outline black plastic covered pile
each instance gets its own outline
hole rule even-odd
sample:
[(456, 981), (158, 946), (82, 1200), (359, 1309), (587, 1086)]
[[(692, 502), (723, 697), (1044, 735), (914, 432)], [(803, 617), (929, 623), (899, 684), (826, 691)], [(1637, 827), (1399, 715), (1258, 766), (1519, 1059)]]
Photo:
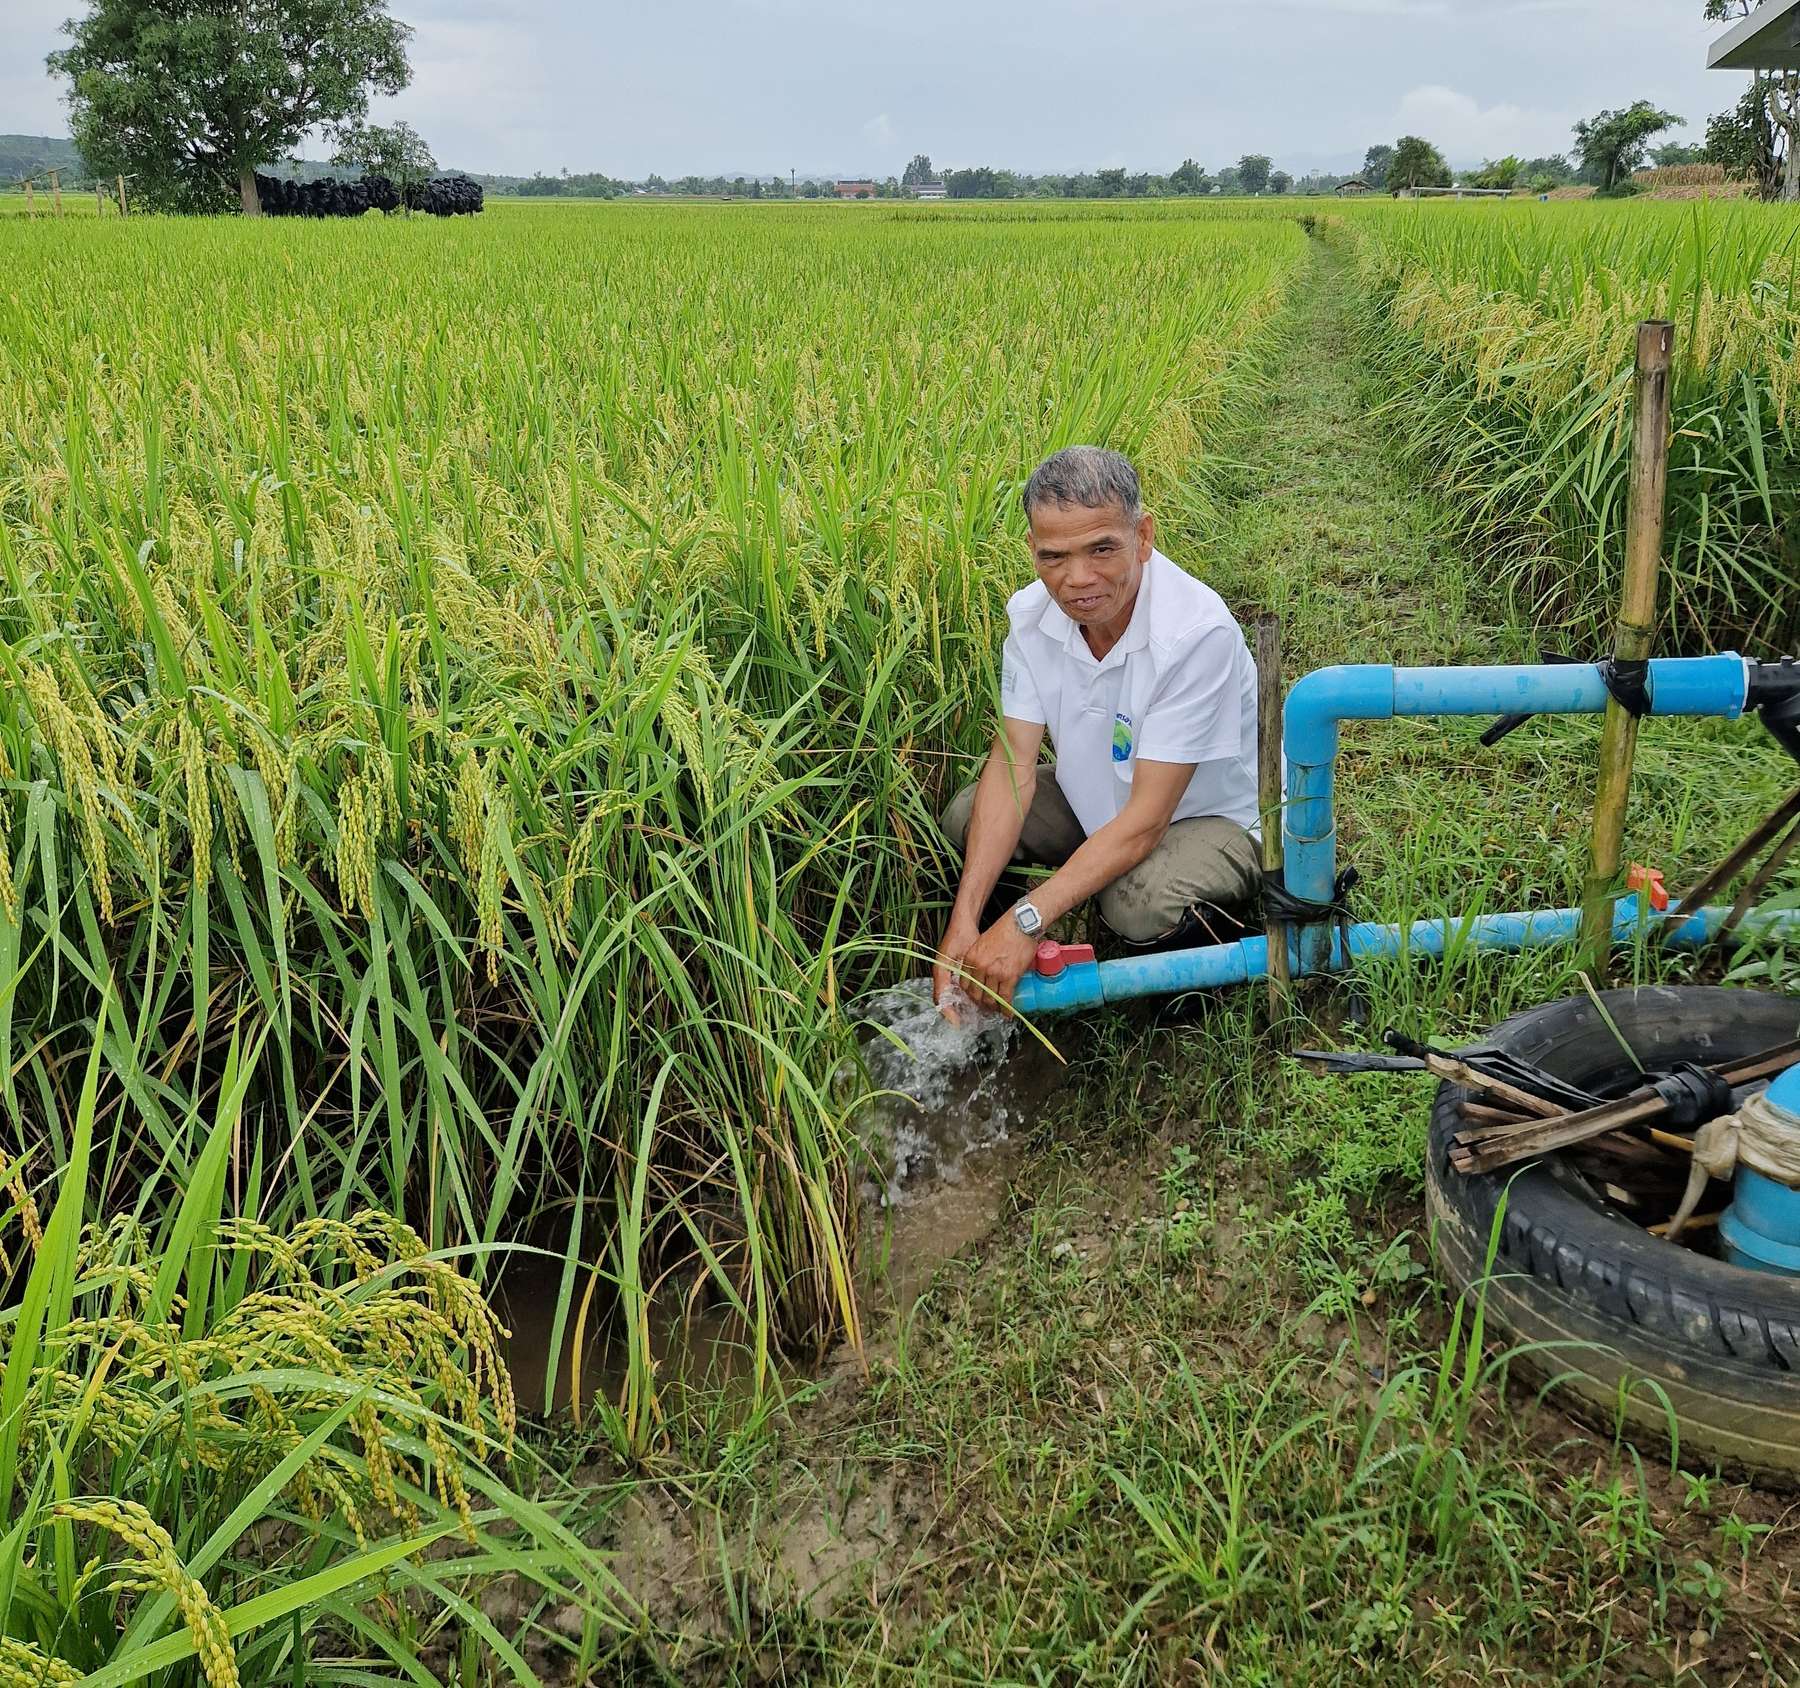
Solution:
[(369, 175), (342, 182), (331, 176), (305, 182), (256, 174), (258, 199), (265, 215), (276, 216), (339, 217), (359, 216), (371, 210), (393, 212), (404, 202), (408, 208), (439, 216), (473, 214), (483, 210), (483, 187), (465, 174), (444, 175), (409, 185), (403, 194), (387, 176)]

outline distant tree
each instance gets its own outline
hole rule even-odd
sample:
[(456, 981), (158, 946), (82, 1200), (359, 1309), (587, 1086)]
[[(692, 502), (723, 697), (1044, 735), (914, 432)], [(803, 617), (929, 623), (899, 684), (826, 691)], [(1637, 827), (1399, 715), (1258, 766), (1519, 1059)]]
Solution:
[(1517, 156), (1509, 155), (1501, 159), (1486, 161), (1479, 170), (1471, 172), (1469, 176), (1470, 185), (1483, 188), (1510, 190), (1517, 186), (1523, 167)]
[(944, 178), (948, 197), (962, 199), (990, 199), (1002, 197), (999, 173), (991, 167), (983, 166), (948, 172)]
[(1217, 179), (1218, 192), (1222, 195), (1235, 195), (1244, 191), (1238, 166), (1226, 166), (1221, 170)]
[(281, 159), (311, 130), (360, 124), (372, 93), (396, 94), (411, 81), (405, 50), (411, 29), (388, 15), (385, 0), (282, 0), (281, 4), (239, 4), (226, 0), (90, 0), (88, 14), (63, 25), (72, 45), (47, 55), (50, 72), (68, 79), (73, 136), (84, 157), (103, 175), (128, 174), (140, 204), (171, 209), (223, 209), (235, 188), (244, 214), (259, 215), (255, 170)]
[(1686, 122), (1682, 117), (1655, 107), (1650, 101), (1641, 99), (1620, 110), (1605, 109), (1592, 118), (1579, 121), (1573, 131), (1584, 177), (1605, 193), (1615, 192), (1642, 163), (1650, 138), (1668, 128)]
[(1677, 143), (1667, 143), (1650, 150), (1650, 162), (1657, 167), (1670, 167), (1705, 163), (1709, 162), (1704, 143), (1689, 144)]
[(546, 175), (538, 171), (530, 177), (520, 182), (515, 190), (518, 195), (526, 197), (551, 197), (560, 196), (563, 191), (563, 184), (560, 178)]
[(1773, 199), (1780, 194), (1784, 173), (1783, 137), (1769, 119), (1766, 92), (1759, 80), (1747, 89), (1734, 108), (1708, 119), (1705, 143), (1705, 158), (1724, 167), (1729, 174), (1750, 180), (1760, 198)]
[(1574, 180), (1574, 172), (1563, 155), (1555, 154), (1523, 161), (1520, 166), (1520, 177), (1536, 191), (1545, 191), (1545, 187), (1552, 187), (1565, 184)]
[(1373, 190), (1385, 188), (1395, 153), (1394, 147), (1378, 143), (1367, 148), (1360, 175)]
[(1242, 190), (1253, 195), (1262, 193), (1268, 186), (1272, 161), (1264, 155), (1245, 155), (1238, 160), (1237, 170)]
[(1422, 137), (1408, 135), (1401, 137), (1394, 147), (1385, 185), (1392, 193), (1424, 186), (1448, 186), (1451, 180), (1450, 170), (1438, 149)]
[(1099, 197), (1107, 198), (1122, 196), (1126, 191), (1126, 173), (1123, 168), (1099, 170), (1096, 176), (1096, 192)]
[(1288, 193), (1293, 184), (1293, 179), (1290, 174), (1284, 171), (1276, 170), (1271, 172), (1268, 181), (1269, 190), (1273, 193), (1279, 195)]
[[(437, 164), (427, 144), (409, 124), (402, 122), (389, 126), (359, 124), (340, 128), (334, 132), (335, 147), (332, 163), (361, 169), (365, 174), (385, 176), (400, 190), (403, 204), (407, 188), (426, 180), (437, 171)], [(567, 170), (563, 172), (565, 188), (569, 180)]]
[(1206, 192), (1210, 184), (1203, 168), (1189, 157), (1169, 175), (1168, 179), (1171, 192), (1180, 195), (1200, 194)]
[(906, 167), (901, 178), (902, 185), (909, 187), (936, 180), (930, 157), (922, 152), (915, 155)]

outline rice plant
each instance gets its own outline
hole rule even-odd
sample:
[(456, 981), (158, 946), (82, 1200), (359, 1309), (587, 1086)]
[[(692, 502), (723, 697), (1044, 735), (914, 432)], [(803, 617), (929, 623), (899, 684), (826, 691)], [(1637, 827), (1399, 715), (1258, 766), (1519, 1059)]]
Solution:
[[(20, 1161), (8, 1162), (5, 1232), (18, 1292), (0, 1327), (0, 1678), (9, 1683), (125, 1683), (158, 1673), (219, 1688), (306, 1672), (314, 1648), (347, 1645), (394, 1658), (431, 1652), (446, 1622), (460, 1622), (521, 1680), (538, 1680), (514, 1638), (480, 1617), (465, 1592), (482, 1578), (506, 1571), (583, 1614), (585, 1657), (625, 1621), (604, 1567), (545, 1506), (508, 1486), (515, 1413), (495, 1319), (475, 1285), (389, 1214), (317, 1217), (285, 1236), (227, 1211), (242, 1104), (254, 1069), (233, 1037), (220, 1068), (218, 1100), (185, 1191), (151, 1175), (145, 1210), (88, 1215), (87, 1193), (105, 1051), (98, 1045), (81, 1069), (64, 1173), (47, 1219), (26, 1190)], [(264, 1172), (259, 1160), (247, 1170), (252, 1198)], [(420, 1656), (414, 1679), (437, 1680)]]
[(629, 207), (508, 209), (449, 223), (29, 222), (0, 225), (0, 778), (0, 1084), (19, 1145), (46, 1180), (71, 1164), (72, 1074), (99, 1047), (93, 1199), (134, 1212), (146, 1166), (191, 1181), (233, 1031), (261, 1042), (245, 1096), (231, 1217), (281, 1233), (383, 1212), (486, 1274), (521, 1239), (565, 1252), (559, 1320), (590, 1290), (632, 1361), (617, 1420), (629, 1454), (659, 1438), (648, 1331), (654, 1301), (707, 1298), (738, 1315), (756, 1359), (856, 1333), (854, 1099), (826, 1083), (848, 1052), (842, 1000), (916, 962), (935, 934), (942, 865), (932, 815), (989, 732), (1004, 597), (1026, 578), (1015, 487), (1039, 456), (1072, 440), (1104, 440), (1136, 455), (1166, 524), (1192, 529), (1210, 509), (1214, 427), (1251, 396), (1243, 371), (1306, 241), (1292, 221), (1163, 206), (964, 215)]
[(1525, 545), (1496, 559), (1496, 577), (1539, 630), (1574, 636), (1588, 651), (1601, 645), (1614, 606), (1623, 535), (1635, 325), (1646, 317), (1668, 317), (1676, 325), (1666, 539), (1668, 649), (1778, 649), (1800, 629), (1800, 569), (1793, 528), (1800, 501), (1800, 306), (1793, 221), (1777, 207), (1700, 200), (1689, 204), (1420, 205), (1370, 208), (1346, 220), (1357, 240), (1369, 331), (1405, 450), (1422, 471), (1466, 506), (1479, 526), (1528, 525), (1553, 536), (1564, 567), (1533, 565), (1545, 548)]

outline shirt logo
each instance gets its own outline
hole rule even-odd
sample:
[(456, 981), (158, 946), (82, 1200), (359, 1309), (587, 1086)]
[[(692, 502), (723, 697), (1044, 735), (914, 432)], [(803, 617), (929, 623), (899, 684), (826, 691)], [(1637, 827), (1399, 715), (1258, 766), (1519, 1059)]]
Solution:
[(1132, 716), (1122, 711), (1115, 714), (1112, 736), (1111, 756), (1114, 763), (1124, 763), (1130, 760), (1133, 747)]

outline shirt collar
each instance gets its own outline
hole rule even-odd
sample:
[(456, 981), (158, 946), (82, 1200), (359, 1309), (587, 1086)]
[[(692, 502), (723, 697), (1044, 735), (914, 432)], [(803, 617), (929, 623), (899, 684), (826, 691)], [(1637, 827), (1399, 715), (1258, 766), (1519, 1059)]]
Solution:
[(1124, 634), (1103, 662), (1096, 662), (1077, 626), (1060, 608), (1053, 596), (1049, 596), (1039, 622), (1040, 630), (1070, 654), (1076, 654), (1098, 668), (1148, 646), (1152, 615), (1150, 604), (1153, 576), (1161, 559), (1160, 552), (1153, 550), (1151, 557), (1145, 565), (1132, 615)]

